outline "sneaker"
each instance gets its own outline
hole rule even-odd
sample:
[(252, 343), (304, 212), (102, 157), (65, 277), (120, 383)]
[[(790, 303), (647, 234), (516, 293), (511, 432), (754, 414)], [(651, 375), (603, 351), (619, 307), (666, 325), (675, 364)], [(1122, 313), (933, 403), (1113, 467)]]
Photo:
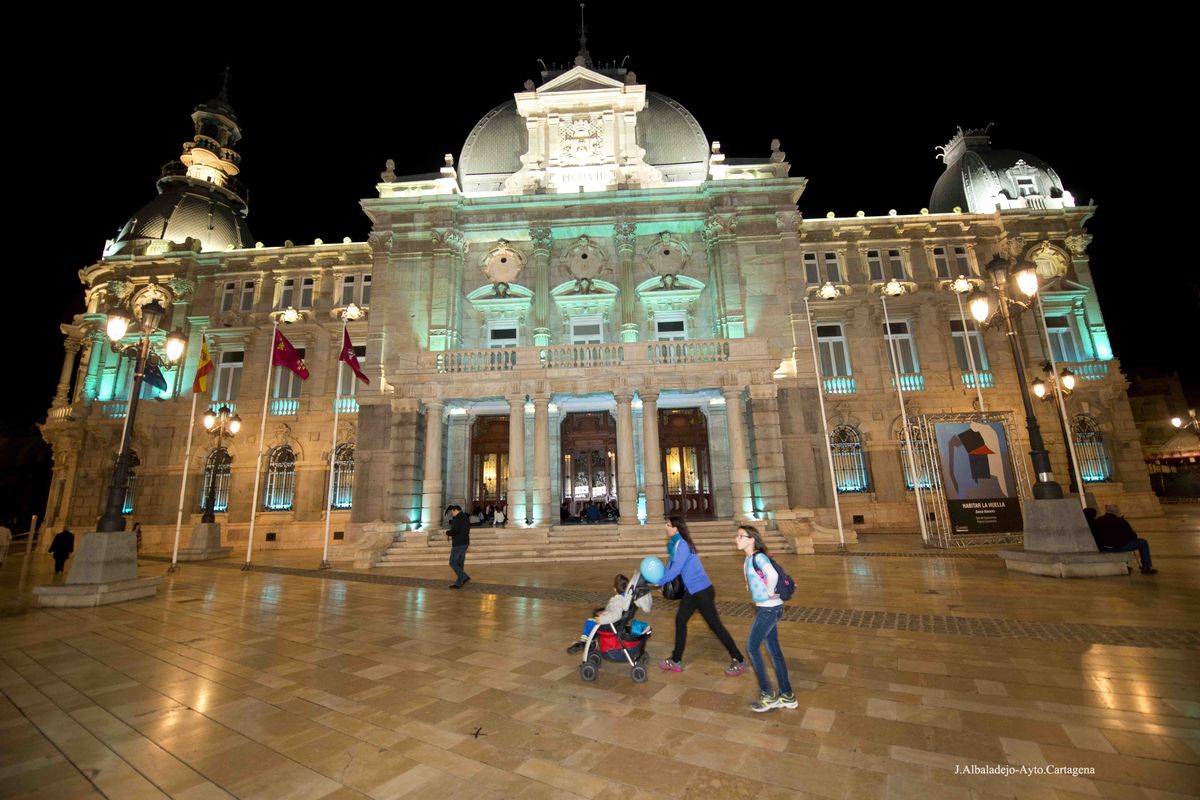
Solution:
[(460, 589), (460, 585), (456, 583), (457, 584), (452, 584), (447, 587), (450, 589)]
[(576, 654), (581, 651), (585, 647), (586, 642), (581, 640), (575, 642), (566, 649), (567, 654)]
[(1157, 573), (1158, 571), (1157, 569), (1152, 567), (1148, 568), (1144, 567), (1140, 570), (1142, 574), (1152, 575)]
[(750, 709), (755, 712), (760, 713), (780, 707), (780, 700), (778, 695), (762, 693), (755, 703), (751, 704)]
[(798, 701), (793, 693), (784, 693), (779, 696), (778, 703), (778, 707), (790, 709), (796, 709), (798, 706)]
[(460, 586), (464, 585), (469, 582), (470, 582), (471, 578), (467, 576), (467, 578), (463, 580), (461, 585)]
[(738, 676), (745, 672), (749, 668), (745, 661), (731, 660), (730, 664), (724, 671), (725, 676)]
[(681, 662), (668, 659), (664, 659), (657, 662), (659, 667), (665, 671), (682, 672), (684, 668)]

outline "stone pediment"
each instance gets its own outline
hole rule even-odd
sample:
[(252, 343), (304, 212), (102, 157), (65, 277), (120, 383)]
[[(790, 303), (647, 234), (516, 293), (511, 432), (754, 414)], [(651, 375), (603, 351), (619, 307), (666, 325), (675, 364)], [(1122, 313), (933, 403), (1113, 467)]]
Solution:
[(580, 66), (577, 66), (537, 88), (537, 93), (581, 91), (615, 89), (624, 89), (625, 84)]

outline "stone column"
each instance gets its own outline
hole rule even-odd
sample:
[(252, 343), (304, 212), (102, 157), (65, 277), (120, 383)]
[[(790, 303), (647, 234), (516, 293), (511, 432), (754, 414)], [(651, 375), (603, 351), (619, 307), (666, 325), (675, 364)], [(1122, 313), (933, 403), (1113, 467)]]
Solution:
[(634, 449), (632, 406), (632, 391), (623, 389), (614, 391), (617, 404), (617, 421), (618, 501), (622, 524), (636, 524), (637, 500), (637, 488)]
[(451, 413), (447, 421), (447, 447), (445, 475), (446, 479), (445, 490), (447, 503), (462, 504), (465, 511), (470, 514), (472, 510), (468, 505), (468, 479), (470, 468), (469, 457), (471, 417), (464, 413)]
[(442, 418), (443, 402), (439, 399), (425, 401), (426, 409), (425, 453), (422, 488), (421, 518), (423, 529), (433, 529), (440, 525), (444, 510), (443, 501), (442, 458)]
[(725, 398), (728, 423), (731, 487), (734, 504), (733, 515), (735, 520), (743, 520), (749, 518), (752, 512), (751, 476), (749, 467), (742, 398), (742, 387), (722, 389)]
[(525, 527), (527, 514), (526, 495), (525, 460), (524, 407), (526, 396), (522, 394), (508, 397), (509, 407), (509, 474), (507, 494), (507, 516), (514, 527)]
[(70, 380), (75, 358), (81, 346), (81, 340), (71, 331), (64, 341), (64, 358), (59, 381), (53, 403), (54, 407), (68, 404), (68, 393), (70, 386)]
[[(1093, 289), (1082, 299), (1086, 314), (1086, 335), (1080, 338), (1091, 339), (1093, 357), (1102, 360), (1110, 359), (1113, 355), (1111, 344), (1096, 292), (1090, 268), (1090, 262), (1087, 249), (1093, 238), (1087, 232), (1066, 236), (1065, 243), (1071, 255), (1071, 264), (1078, 281)], [(1081, 335), (1085, 332), (1081, 327)]]
[(664, 491), (658, 429), (658, 418), (657, 401), (659, 394), (656, 390), (642, 390), (638, 393), (642, 401), (644, 491), (646, 500), (646, 516), (648, 524), (652, 524), (660, 520), (665, 514)]
[(751, 399), (751, 424), (754, 432), (755, 456), (761, 510), (773, 515), (776, 512), (789, 509), (786, 473), (781, 428), (777, 384), (770, 383), (751, 386), (749, 391)]
[(739, 268), (735, 251), (734, 236), (738, 221), (736, 214), (709, 214), (702, 232), (709, 264), (710, 276), (710, 291), (713, 295), (714, 307), (714, 335), (719, 338), (743, 338), (745, 334), (745, 313), (742, 302), (742, 289)]
[(636, 223), (626, 220), (618, 220), (614, 226), (614, 237), (619, 258), (620, 320), (621, 325), (620, 334), (622, 342), (637, 342), (639, 325), (636, 315), (636, 298), (634, 280), (634, 259), (636, 235)]
[(549, 405), (550, 399), (548, 395), (533, 396), (534, 410), (534, 474), (532, 479), (534, 503), (534, 526), (548, 526), (552, 524), (551, 509), (549, 439)]
[(90, 407), (95, 399), (98, 391), (99, 375), (104, 357), (104, 343), (107, 337), (103, 330), (93, 330), (90, 334), (91, 343), (89, 348), (87, 372), (84, 381), (84, 389), (83, 396), (85, 406)]
[(459, 345), (458, 312), (462, 290), (462, 267), (466, 246), (465, 237), (457, 227), (432, 230), (433, 248), (433, 264), (430, 287), (431, 314), (428, 335), (430, 351), (440, 351), (454, 349)]
[(550, 290), (550, 266), (552, 235), (550, 227), (532, 227), (530, 231), (530, 239), (533, 246), (534, 268), (534, 287), (535, 291), (533, 309), (534, 345), (540, 347), (548, 346), (551, 342), (549, 318)]

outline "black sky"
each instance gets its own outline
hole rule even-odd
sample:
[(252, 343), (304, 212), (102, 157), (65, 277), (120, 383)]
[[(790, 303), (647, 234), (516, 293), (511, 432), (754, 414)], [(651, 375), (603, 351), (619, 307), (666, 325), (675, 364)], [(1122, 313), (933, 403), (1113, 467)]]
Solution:
[[(194, 8), (185, 19), (140, 24), (127, 18), (74, 18), (70, 29), (34, 28), (8, 101), (11, 195), (20, 206), (20, 249), (6, 266), (28, 293), (17, 311), (29, 376), (25, 391), (4, 393), (4, 429), (19, 431), (44, 418), (62, 362), (59, 325), (83, 307), (76, 271), (98, 259), (105, 243), (152, 194), (159, 171), (192, 135), (190, 110), (216, 93), (225, 64), (233, 70), (229, 96), (243, 127), (242, 178), (251, 195), (249, 224), (255, 238), (271, 245), (365, 238), (369, 225), (357, 202), (372, 193), (385, 159), (394, 158), (400, 175), (436, 171), (445, 152), (457, 154), (475, 121), (539, 74), (538, 60), (569, 64), (578, 50), (578, 4), (567, 2), (478, 10), (450, 4), (415, 12), (397, 8), (355, 20), (323, 17), (254, 19), (248, 11)], [(1121, 36), (1104, 32), (1104, 21), (1076, 17), (997, 20), (998, 7), (982, 8), (978, 19), (910, 7), (880, 14), (863, 6), (835, 17), (769, 6), (719, 8), (593, 3), (588, 8), (588, 46), (595, 61), (627, 61), (642, 83), (683, 103), (730, 157), (766, 157), (772, 137), (780, 139), (796, 174), (810, 179), (799, 208), (807, 217), (920, 210), (943, 167), (934, 152), (957, 128), (991, 124), (994, 146), (1032, 152), (1052, 165), (1079, 203), (1095, 198), (1093, 271), (1117, 354), (1125, 367), (1180, 369), (1193, 388), (1200, 382), (1193, 335), (1181, 335), (1200, 310), (1200, 289), (1177, 240), (1173, 181), (1164, 177), (1157, 148), (1183, 112), (1162, 99), (1170, 74), (1153, 55), (1167, 43), (1140, 46), (1139, 22), (1123, 20)]]

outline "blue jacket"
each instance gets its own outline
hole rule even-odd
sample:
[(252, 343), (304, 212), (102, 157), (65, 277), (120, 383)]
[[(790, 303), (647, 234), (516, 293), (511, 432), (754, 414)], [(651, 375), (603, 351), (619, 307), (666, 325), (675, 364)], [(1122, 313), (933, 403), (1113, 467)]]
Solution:
[(695, 594), (713, 585), (703, 568), (700, 558), (692, 549), (682, 537), (678, 536), (672, 538), (674, 548), (671, 559), (663, 576), (659, 581), (659, 585), (663, 585), (671, 581), (677, 576), (682, 575), (684, 585), (688, 593)]

